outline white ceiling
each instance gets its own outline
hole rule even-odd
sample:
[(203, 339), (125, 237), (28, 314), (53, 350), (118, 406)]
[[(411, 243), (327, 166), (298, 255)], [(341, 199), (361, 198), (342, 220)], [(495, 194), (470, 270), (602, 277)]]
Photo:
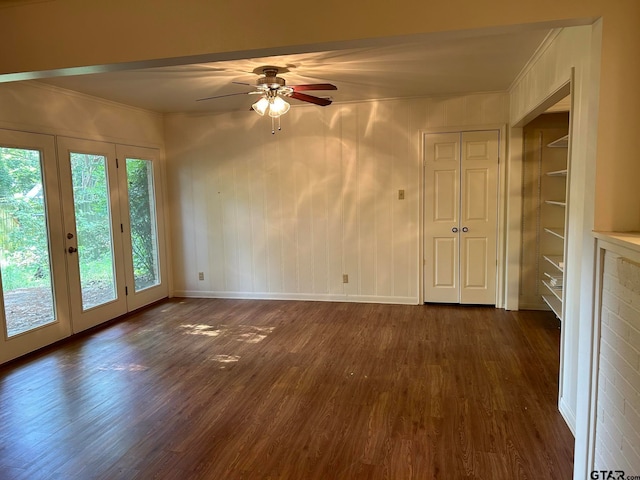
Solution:
[[(335, 92), (308, 92), (321, 96), (329, 96), (336, 102), (457, 94), (506, 90), (549, 33), (549, 28), (530, 28), (508, 32), (467, 32), (456, 35), (431, 35), (374, 47), (338, 50), (248, 59), (184, 65), (42, 79), (38, 81), (118, 102), (159, 112), (216, 112), (248, 109), (256, 97), (248, 95), (239, 95), (198, 102), (199, 98), (251, 91), (251, 87), (235, 84), (231, 82), (255, 83), (257, 77), (253, 70), (262, 66), (271, 65), (288, 68), (289, 72), (282, 74), (289, 85), (309, 83), (333, 83), (339, 88)], [(292, 100), (292, 106), (303, 103)]]

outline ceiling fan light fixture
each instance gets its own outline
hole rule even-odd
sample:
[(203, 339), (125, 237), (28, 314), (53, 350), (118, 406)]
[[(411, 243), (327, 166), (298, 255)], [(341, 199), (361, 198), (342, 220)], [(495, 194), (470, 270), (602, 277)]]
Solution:
[(270, 105), (270, 101), (264, 96), (252, 105), (253, 110), (260, 115), (263, 117)]
[(269, 112), (269, 116), (276, 118), (281, 116), (281, 115), (285, 114), (289, 111), (290, 107), (289, 103), (285, 101), (279, 96), (275, 96), (275, 97), (271, 99), (270, 104)]

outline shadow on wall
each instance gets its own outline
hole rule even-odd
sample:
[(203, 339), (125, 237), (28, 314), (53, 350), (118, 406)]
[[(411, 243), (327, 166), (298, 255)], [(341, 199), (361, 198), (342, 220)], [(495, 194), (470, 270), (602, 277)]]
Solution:
[[(210, 291), (296, 293), (344, 296), (346, 287), (356, 295), (393, 297), (415, 295), (413, 257), (417, 257), (419, 162), (414, 154), (420, 135), (408, 130), (410, 103), (405, 101), (319, 106), (294, 106), (282, 119), (282, 131), (271, 135), (269, 119), (247, 112), (212, 115), (170, 115), (166, 123), (170, 202), (177, 232), (175, 259), (182, 264), (199, 264), (200, 260), (189, 259), (193, 252), (205, 250), (211, 281), (204, 287)], [(193, 273), (183, 270), (184, 279), (177, 289), (201, 289)], [(190, 249), (183, 246), (189, 234), (203, 239)], [(407, 191), (406, 200), (398, 201), (398, 188)], [(341, 275), (350, 274), (349, 286), (344, 286)], [(192, 218), (185, 222), (187, 210)]]

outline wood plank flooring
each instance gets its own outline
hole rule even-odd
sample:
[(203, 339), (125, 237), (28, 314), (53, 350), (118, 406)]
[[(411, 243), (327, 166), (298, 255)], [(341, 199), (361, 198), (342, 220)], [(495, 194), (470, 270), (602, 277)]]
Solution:
[(172, 299), (0, 368), (0, 479), (10, 479), (323, 479), (570, 479), (572, 470), (573, 438), (557, 410), (559, 331), (554, 316), (544, 312), (507, 312), (486, 307), (424, 306), (305, 302), (192, 299)]

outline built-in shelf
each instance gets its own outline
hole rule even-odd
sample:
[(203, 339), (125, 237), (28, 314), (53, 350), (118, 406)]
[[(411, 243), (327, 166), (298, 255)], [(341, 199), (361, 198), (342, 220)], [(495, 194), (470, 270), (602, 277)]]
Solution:
[(551, 292), (556, 298), (558, 300), (562, 303), (562, 295), (563, 291), (562, 287), (552, 287), (547, 281), (543, 280), (542, 279), (542, 283), (547, 287), (547, 290)]
[(544, 227), (544, 231), (559, 238), (564, 240), (564, 229), (562, 228), (558, 228)]
[[(562, 320), (563, 304), (564, 269), (564, 256), (568, 214), (567, 209), (568, 187), (567, 183), (569, 166), (567, 157), (569, 142), (568, 134), (557, 139), (559, 133), (556, 129), (553, 134), (556, 139), (546, 145), (551, 148), (563, 148), (565, 151), (552, 151), (543, 149), (542, 154), (539, 175), (541, 199), (545, 204), (563, 208), (546, 208), (541, 210), (538, 227), (538, 232), (543, 232), (560, 240), (552, 240), (546, 237), (542, 241), (544, 246), (539, 258), (543, 262), (540, 273), (544, 291), (542, 299), (560, 320)], [(565, 224), (561, 226), (562, 218)]]
[(559, 320), (562, 320), (562, 301), (558, 300), (556, 296), (546, 295), (541, 295), (544, 301), (552, 310)]
[(563, 256), (559, 255), (544, 255), (543, 258), (553, 265), (559, 270), (563, 272), (564, 270), (564, 261)]
[(546, 200), (545, 201), (546, 204), (559, 206), (566, 207), (566, 202), (564, 201)]
[(567, 148), (568, 146), (569, 139), (569, 135), (566, 135), (553, 141), (548, 144), (547, 143), (547, 147), (554, 148)]

